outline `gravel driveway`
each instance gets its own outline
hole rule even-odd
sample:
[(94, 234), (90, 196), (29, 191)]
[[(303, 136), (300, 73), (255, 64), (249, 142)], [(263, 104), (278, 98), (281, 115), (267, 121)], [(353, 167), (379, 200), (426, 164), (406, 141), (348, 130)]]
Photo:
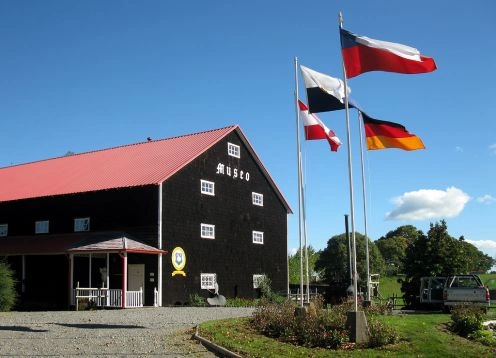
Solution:
[(216, 356), (191, 338), (192, 330), (197, 324), (205, 321), (225, 318), (251, 316), (253, 308), (205, 307), (161, 307), (159, 308), (148, 308), (117, 310), (33, 312), (0, 312), (0, 356), (54, 356), (61, 357), (82, 356), (107, 357), (111, 356), (142, 357), (150, 356), (171, 357), (212, 357)]

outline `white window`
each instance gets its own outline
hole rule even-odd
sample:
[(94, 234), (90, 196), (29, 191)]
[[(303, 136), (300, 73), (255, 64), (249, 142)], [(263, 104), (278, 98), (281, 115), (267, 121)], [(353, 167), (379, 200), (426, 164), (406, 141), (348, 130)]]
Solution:
[(35, 232), (36, 234), (47, 233), (49, 232), (49, 221), (47, 220), (43, 221), (36, 221), (35, 224)]
[(201, 238), (215, 239), (215, 225), (205, 224), (202, 223), (201, 226)]
[(253, 231), (252, 234), (253, 243), (259, 244), (263, 244), (264, 242), (264, 233), (259, 231)]
[(231, 144), (233, 143), (228, 143), (228, 155), (238, 158), (240, 158), (240, 147), (239, 145)]
[(201, 289), (215, 289), (216, 279), (216, 274), (214, 273), (202, 273), (201, 276)]
[(74, 231), (77, 232), (85, 231), (89, 231), (90, 227), (90, 218), (88, 217), (86, 218), (78, 218), (74, 219)]
[(253, 277), (253, 288), (259, 288), (260, 283), (265, 277), (265, 275), (261, 274), (254, 274)]
[(9, 235), (8, 234), (8, 224), (0, 224), (0, 237), (5, 236)]
[(213, 182), (208, 181), (204, 180), (201, 180), (201, 193), (214, 196), (215, 194), (215, 183)]
[(258, 193), (254, 192), (252, 192), (252, 204), (254, 205), (263, 206), (263, 194)]

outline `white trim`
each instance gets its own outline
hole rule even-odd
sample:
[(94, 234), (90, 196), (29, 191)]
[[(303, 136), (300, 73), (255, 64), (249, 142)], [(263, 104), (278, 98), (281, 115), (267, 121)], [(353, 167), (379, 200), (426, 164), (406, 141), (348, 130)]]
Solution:
[(201, 179), (200, 182), (201, 189), (201, 193), (207, 195), (215, 196), (215, 183), (213, 182)]
[(253, 232), (252, 230), (252, 242), (255, 244), (264, 244), (264, 232), (254, 230)]
[(215, 225), (201, 223), (201, 231), (200, 229), (201, 238), (214, 239), (215, 239)]
[(252, 203), (253, 205), (262, 206), (262, 207), (264, 206), (263, 199), (263, 194), (255, 192), (252, 192)]
[(216, 278), (216, 274), (214, 273), (201, 273), (200, 280), (201, 289), (215, 289)]
[[(162, 183), (160, 183), (158, 189), (159, 190), (158, 197), (158, 236), (158, 240), (157, 247), (162, 250), (162, 246), (163, 236), (162, 238), (163, 224), (162, 216), (163, 214), (162, 210), (163, 204), (163, 200)], [(162, 252), (158, 256), (158, 274), (157, 272), (158, 280), (158, 301), (157, 303), (160, 308), (162, 305), (162, 279), (163, 281), (162, 272), (163, 261)]]
[(255, 289), (259, 288), (260, 281), (265, 278), (265, 275), (263, 274), (254, 274), (253, 277), (253, 288)]
[(231, 156), (238, 158), (240, 158), (240, 146), (232, 143), (228, 142), (228, 155)]

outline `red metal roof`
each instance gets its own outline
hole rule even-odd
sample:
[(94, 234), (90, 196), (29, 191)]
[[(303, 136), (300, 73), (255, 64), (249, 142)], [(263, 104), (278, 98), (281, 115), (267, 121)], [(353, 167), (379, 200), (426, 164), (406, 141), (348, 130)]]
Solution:
[(224, 128), (166, 139), (150, 141), (102, 150), (67, 156), (7, 167), (0, 168), (0, 201), (7, 201), (38, 197), (58, 195), (118, 188), (155, 184), (160, 184), (239, 126), (230, 126)]
[(231, 132), (236, 131), (246, 146), (252, 157), (258, 164), (288, 213), (292, 212), (287, 202), (249, 142), (239, 126), (233, 125), (228, 127), (170, 138), (145, 142), (56, 158), (12, 166), (0, 168), (0, 202), (40, 197), (60, 195), (137, 186), (159, 184), (165, 181), (190, 162), (206, 151)]

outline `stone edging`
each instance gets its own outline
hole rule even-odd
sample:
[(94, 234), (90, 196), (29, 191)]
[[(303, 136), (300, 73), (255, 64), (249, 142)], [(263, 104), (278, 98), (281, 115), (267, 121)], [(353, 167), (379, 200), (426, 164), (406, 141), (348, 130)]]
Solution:
[(192, 337), (192, 338), (197, 340), (203, 344), (208, 350), (213, 351), (219, 354), (223, 357), (236, 358), (242, 358), (242, 356), (230, 351), (225, 348), (218, 345), (203, 337), (202, 337), (198, 334), (199, 330), (199, 328), (197, 324), (195, 331), (195, 332)]

